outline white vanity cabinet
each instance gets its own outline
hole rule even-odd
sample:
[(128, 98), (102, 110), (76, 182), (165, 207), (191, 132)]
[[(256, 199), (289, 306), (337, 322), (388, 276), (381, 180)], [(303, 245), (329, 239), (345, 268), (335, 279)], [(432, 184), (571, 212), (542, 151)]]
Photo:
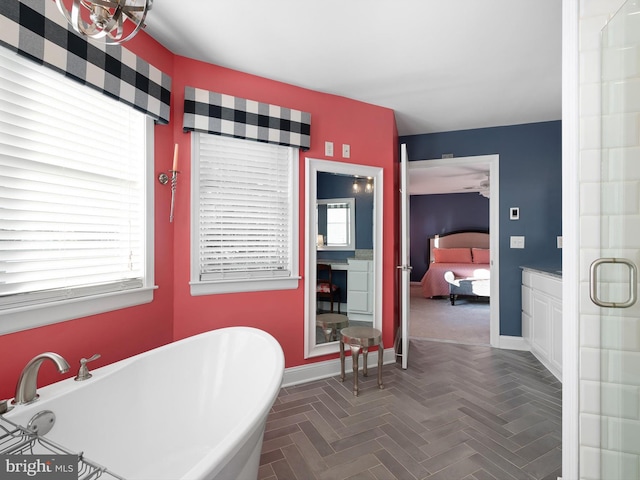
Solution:
[(531, 351), (540, 361), (550, 371), (561, 381), (562, 377), (562, 278), (556, 274), (540, 271), (534, 269), (524, 268), (522, 274), (522, 334), (524, 339), (530, 347)]
[(349, 259), (347, 271), (347, 313), (350, 321), (364, 321), (373, 322), (373, 260)]

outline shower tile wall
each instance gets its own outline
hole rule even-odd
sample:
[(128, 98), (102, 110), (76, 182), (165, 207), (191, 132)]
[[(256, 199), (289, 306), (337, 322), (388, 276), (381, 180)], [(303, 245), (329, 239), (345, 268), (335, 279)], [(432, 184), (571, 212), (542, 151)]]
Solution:
[[(637, 246), (640, 223), (639, 201), (640, 167), (640, 93), (625, 96), (625, 122), (621, 122), (623, 104), (617, 82), (605, 71), (612, 83), (603, 90), (607, 104), (618, 104), (617, 113), (606, 116), (601, 126), (600, 104), (602, 87), (600, 36), (602, 28), (624, 2), (620, 0), (582, 0), (580, 6), (580, 259), (580, 476), (586, 480), (604, 478), (640, 478), (640, 446), (635, 442), (637, 451), (619, 455), (606, 447), (616, 448), (615, 440), (621, 434), (640, 434), (640, 391), (638, 385), (638, 372), (619, 372), (621, 358), (640, 355), (640, 334), (637, 318), (630, 318), (630, 313), (621, 310), (619, 316), (606, 319), (614, 328), (601, 333), (599, 312), (589, 299), (589, 267), (592, 261), (606, 253), (608, 238), (601, 243), (601, 232), (620, 232), (615, 215), (600, 221), (601, 207), (605, 214), (610, 199), (616, 192), (604, 184), (602, 190), (607, 192), (601, 202), (600, 147), (608, 149), (609, 161), (613, 164), (624, 162), (629, 166), (624, 170), (624, 178), (609, 178), (613, 180), (625, 180), (625, 197), (633, 200), (625, 206), (626, 214), (635, 216), (636, 228), (626, 229), (637, 233), (622, 241), (619, 247)], [(615, 58), (620, 62), (627, 62), (627, 70), (635, 67), (635, 81), (640, 83), (640, 51), (629, 57), (622, 52)], [(638, 261), (638, 252), (629, 252), (628, 258)], [(617, 71), (616, 65), (610, 64), (605, 68)], [(630, 105), (634, 105), (635, 113), (629, 114)], [(640, 358), (635, 358), (635, 365), (640, 365)]]

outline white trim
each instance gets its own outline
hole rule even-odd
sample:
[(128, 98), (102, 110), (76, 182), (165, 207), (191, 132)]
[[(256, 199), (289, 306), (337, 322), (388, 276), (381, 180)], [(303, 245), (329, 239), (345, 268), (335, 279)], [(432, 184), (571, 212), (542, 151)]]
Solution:
[(373, 241), (374, 253), (373, 257), (374, 285), (373, 327), (382, 330), (382, 311), (383, 298), (382, 281), (383, 265), (382, 261), (383, 249), (383, 208), (382, 201), (384, 189), (383, 180), (383, 168), (317, 159), (306, 157), (305, 162), (305, 255), (305, 277), (304, 330), (304, 359), (324, 355), (337, 353), (339, 349), (338, 342), (317, 344), (315, 339), (316, 283), (317, 242), (316, 221), (317, 176), (318, 172), (329, 172), (338, 174), (371, 177), (374, 182), (373, 202), (374, 206), (374, 230)]
[(193, 296), (200, 296), (216, 294), (246, 292), (269, 291), (286, 290), (297, 289), (301, 276), (293, 276), (295, 277), (262, 279), (248, 279), (228, 280), (217, 282), (209, 282), (203, 281), (189, 282), (190, 288), (190, 294)]
[(491, 268), (490, 290), (491, 294), (490, 311), (490, 346), (501, 348), (500, 323), (499, 261), (499, 163), (499, 154), (487, 155), (415, 161), (408, 162), (409, 178), (411, 174), (411, 170), (441, 166), (485, 164), (490, 164), (490, 217), (489, 226), (490, 234)]
[(154, 291), (158, 286), (149, 287), (91, 296), (49, 303), (39, 304), (35, 306), (14, 309), (9, 313), (0, 313), (0, 335), (21, 331), (94, 315), (153, 302)]
[[(208, 134), (193, 131), (191, 135), (191, 182), (190, 186), (191, 190), (190, 198), (191, 202), (190, 215), (190, 295), (195, 296), (247, 292), (286, 290), (298, 289), (301, 277), (299, 262), (299, 231), (296, 220), (290, 223), (290, 249), (289, 247), (291, 272), (290, 276), (276, 277), (239, 278), (219, 280), (200, 280), (199, 248), (200, 221), (198, 207), (200, 200), (200, 171), (199, 152), (200, 146), (199, 137)], [(290, 177), (291, 199), (291, 218), (295, 219), (299, 218), (299, 148), (293, 147), (287, 147), (289, 151), (289, 157), (291, 168)]]
[[(284, 374), (282, 387), (287, 387), (335, 376), (340, 374), (340, 358), (293, 367), (286, 368)], [(383, 358), (383, 365), (395, 364), (396, 360), (394, 348), (384, 349)], [(345, 372), (347, 375), (346, 381), (352, 382), (352, 376), (353, 366), (351, 356), (345, 356)], [(378, 354), (378, 350), (369, 352), (367, 364), (369, 368), (377, 368)], [(385, 379), (383, 370), (383, 384)]]
[[(348, 205), (349, 214), (348, 223), (348, 228), (349, 232), (347, 244), (328, 245), (317, 246), (317, 251), (351, 251), (356, 250), (356, 227), (355, 214), (356, 208), (355, 197), (350, 197), (348, 198), (339, 198), (317, 199), (317, 205), (339, 204), (343, 203)], [(328, 243), (328, 234), (326, 240)], [(327, 216), (329, 211), (327, 208)]]
[(580, 478), (579, 463), (579, 244), (579, 173), (578, 169), (579, 149), (579, 95), (580, 91), (579, 68), (580, 57), (579, 50), (579, 17), (580, 5), (579, 0), (563, 0), (562, 43), (563, 66), (562, 81), (562, 182), (563, 290), (563, 350), (562, 367), (563, 371), (562, 398), (562, 471), (564, 479)]
[(500, 335), (498, 344), (496, 345), (498, 348), (505, 349), (523, 351), (531, 351), (530, 345), (526, 342), (524, 338), (520, 336), (512, 336)]

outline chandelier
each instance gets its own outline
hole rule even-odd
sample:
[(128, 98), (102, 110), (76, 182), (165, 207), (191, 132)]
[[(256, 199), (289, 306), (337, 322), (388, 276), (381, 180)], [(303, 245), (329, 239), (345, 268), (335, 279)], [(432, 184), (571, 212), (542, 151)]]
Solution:
[[(77, 33), (94, 39), (103, 41), (108, 44), (120, 44), (129, 40), (142, 28), (148, 11), (151, 9), (153, 0), (72, 0), (71, 13), (66, 7), (63, 0), (56, 0), (57, 7)], [(123, 24), (128, 18), (134, 25), (133, 30), (127, 35), (123, 37), (124, 33)]]

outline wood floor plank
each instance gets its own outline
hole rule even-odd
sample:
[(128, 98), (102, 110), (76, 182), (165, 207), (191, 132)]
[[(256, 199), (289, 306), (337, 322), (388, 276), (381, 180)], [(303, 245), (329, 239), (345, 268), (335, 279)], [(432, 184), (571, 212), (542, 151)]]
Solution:
[(334, 377), (282, 389), (270, 411), (265, 432), (259, 475), (259, 480), (457, 480), (551, 480), (561, 476), (561, 384), (528, 352), (508, 351), (486, 347), (411, 339), (410, 369), (404, 370), (397, 364), (383, 366), (384, 390), (377, 389), (376, 368), (371, 369), (369, 377), (361, 379), (359, 397), (353, 396), (351, 375), (343, 382)]

